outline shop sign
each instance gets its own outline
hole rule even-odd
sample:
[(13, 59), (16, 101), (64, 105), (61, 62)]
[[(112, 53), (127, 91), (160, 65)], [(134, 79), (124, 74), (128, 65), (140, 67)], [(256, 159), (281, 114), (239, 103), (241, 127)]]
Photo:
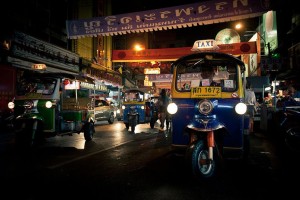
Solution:
[[(35, 38), (29, 35), (19, 32), (15, 32), (14, 37), (12, 41), (12, 57), (16, 57), (21, 58), (28, 60), (32, 62), (42, 63), (49, 66), (54, 66), (61, 69), (74, 72), (79, 72), (79, 55), (70, 51), (64, 49), (59, 47), (43, 41)], [(42, 66), (34, 66), (39, 68)]]
[(160, 68), (145, 68), (144, 70), (144, 74), (160, 74)]

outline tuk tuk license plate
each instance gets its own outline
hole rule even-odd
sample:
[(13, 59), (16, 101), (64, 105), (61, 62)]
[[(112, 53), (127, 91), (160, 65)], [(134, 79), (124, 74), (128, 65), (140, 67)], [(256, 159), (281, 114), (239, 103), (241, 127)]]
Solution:
[(194, 87), (192, 88), (191, 89), (191, 98), (200, 98), (198, 97), (207, 98), (220, 98), (221, 96), (221, 87)]

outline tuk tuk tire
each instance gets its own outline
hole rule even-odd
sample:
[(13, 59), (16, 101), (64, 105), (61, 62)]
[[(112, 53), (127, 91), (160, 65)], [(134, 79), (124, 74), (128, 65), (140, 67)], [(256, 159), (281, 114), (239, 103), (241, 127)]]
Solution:
[(133, 123), (131, 126), (131, 132), (134, 133), (135, 133), (135, 125)]
[(17, 149), (22, 150), (30, 149), (32, 144), (32, 140), (29, 134), (31, 132), (27, 130), (29, 129), (23, 129), (25, 130), (17, 131), (15, 133), (15, 142)]
[[(32, 128), (34, 121), (31, 121), (30, 125), (29, 125), (24, 129), (16, 130), (15, 133), (15, 143), (17, 147), (17, 148), (25, 150), (26, 149), (31, 149), (37, 146), (42, 142), (44, 138), (42, 134), (42, 123), (38, 121), (37, 122), (37, 126), (35, 132), (33, 132), (33, 128)], [(34, 137), (33, 139), (33, 135), (34, 133)]]
[(128, 131), (129, 128), (129, 123), (125, 123), (125, 126)]
[(91, 141), (93, 138), (94, 132), (95, 134), (94, 124), (91, 122), (87, 122), (89, 123), (85, 124), (84, 129), (84, 137), (86, 141)]
[(114, 114), (111, 113), (109, 117), (108, 122), (109, 124), (113, 124), (114, 120)]
[(208, 156), (208, 148), (205, 144), (203, 140), (199, 140), (193, 145), (195, 145), (191, 153), (191, 162), (192, 172), (195, 178), (200, 180), (204, 180), (207, 181), (216, 178), (218, 171), (219, 166), (217, 165), (221, 164), (219, 161), (218, 154), (216, 150), (216, 148), (214, 148), (213, 153), (213, 160), (210, 164), (201, 166), (199, 166), (199, 161), (200, 157), (205, 158), (209, 157)]
[(155, 121), (154, 123), (152, 119), (150, 122), (150, 126), (152, 130), (153, 129), (155, 124)]

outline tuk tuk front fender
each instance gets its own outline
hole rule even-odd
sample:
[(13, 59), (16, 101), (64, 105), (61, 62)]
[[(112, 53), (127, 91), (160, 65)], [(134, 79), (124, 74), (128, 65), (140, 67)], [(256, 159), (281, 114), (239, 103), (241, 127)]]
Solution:
[(41, 116), (35, 113), (26, 113), (21, 115), (20, 115), (16, 117), (16, 120), (35, 120), (44, 121), (44, 118)]
[(186, 129), (195, 130), (193, 131), (201, 132), (205, 132), (212, 131), (220, 129), (225, 128), (225, 125), (216, 119), (212, 118), (208, 118), (210, 119), (196, 119), (190, 122), (186, 127)]

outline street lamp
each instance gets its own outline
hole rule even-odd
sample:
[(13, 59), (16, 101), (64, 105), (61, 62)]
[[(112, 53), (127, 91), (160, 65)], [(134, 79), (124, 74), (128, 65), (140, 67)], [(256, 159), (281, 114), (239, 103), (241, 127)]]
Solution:
[(135, 52), (136, 51), (140, 51), (145, 49), (145, 47), (144, 46), (139, 44), (135, 44), (134, 47)]

